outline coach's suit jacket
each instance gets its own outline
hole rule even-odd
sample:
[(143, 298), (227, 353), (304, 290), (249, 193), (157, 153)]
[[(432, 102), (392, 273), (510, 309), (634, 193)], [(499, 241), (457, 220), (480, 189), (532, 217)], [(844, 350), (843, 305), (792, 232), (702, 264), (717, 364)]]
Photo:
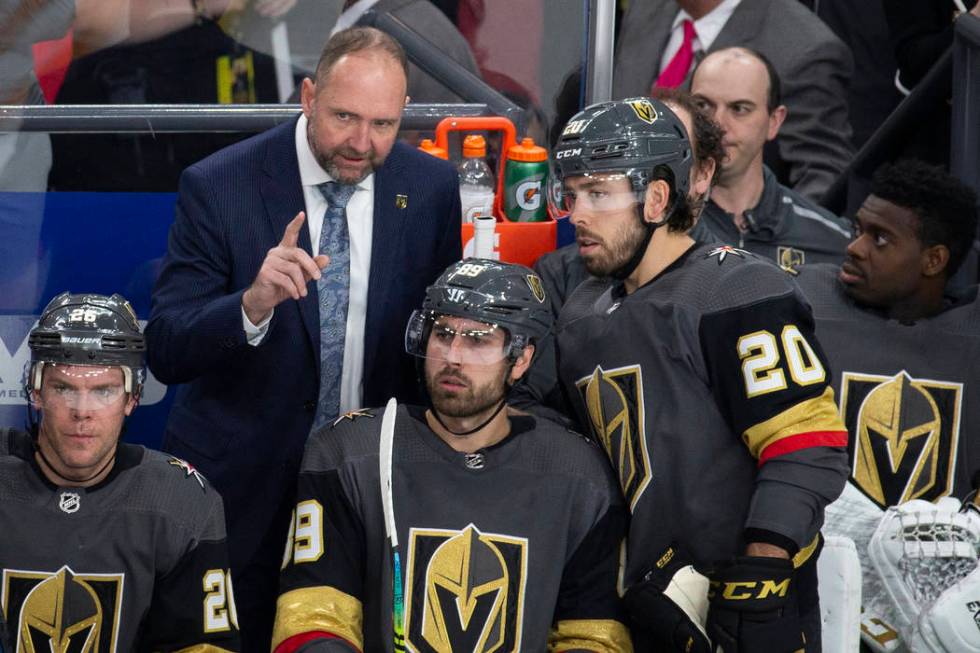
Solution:
[[(170, 232), (168, 250), (155, 290), (147, 334), (149, 366), (157, 378), (168, 384), (180, 383), (164, 436), (163, 449), (193, 463), (224, 496), (233, 569), (248, 565), (291, 490), (318, 399), (320, 335), (316, 283), (308, 284), (309, 295), (298, 301), (288, 300), (277, 306), (267, 334), (259, 346), (248, 345), (242, 325), (241, 295), (255, 277), (269, 249), (279, 244), (287, 224), (305, 207), (294, 142), (295, 119), (221, 151), (187, 169), (182, 175), (176, 217)], [(421, 306), (425, 287), (461, 255), (458, 180), (452, 165), (397, 142), (375, 177), (373, 236), (365, 333), (363, 403), (378, 406), (391, 397), (417, 402), (418, 390), (413, 361), (404, 351), (403, 334), (412, 310)], [(299, 245), (311, 252), (309, 232), (304, 224)], [(281, 554), (285, 532), (268, 535)]]
[[(788, 114), (778, 136), (779, 155), (788, 166), (790, 185), (798, 192), (817, 201), (849, 162), (853, 154), (847, 103), (847, 88), (853, 69), (853, 60), (849, 49), (820, 19), (797, 0), (742, 0), (710, 47), (709, 52), (734, 46), (745, 46), (759, 51), (772, 62), (781, 79), (783, 103), (787, 106)], [(672, 23), (679, 10), (676, 0), (645, 0), (631, 2), (624, 17), (615, 58), (613, 92), (616, 98), (648, 94), (658, 74), (662, 56), (668, 42)]]

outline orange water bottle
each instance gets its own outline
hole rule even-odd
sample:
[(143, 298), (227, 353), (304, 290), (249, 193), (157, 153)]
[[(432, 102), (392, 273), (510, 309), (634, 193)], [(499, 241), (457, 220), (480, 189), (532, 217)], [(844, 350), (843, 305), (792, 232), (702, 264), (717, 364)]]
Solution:
[(448, 153), (445, 149), (438, 146), (430, 139), (426, 138), (421, 141), (418, 147), (418, 149), (440, 159), (448, 160)]

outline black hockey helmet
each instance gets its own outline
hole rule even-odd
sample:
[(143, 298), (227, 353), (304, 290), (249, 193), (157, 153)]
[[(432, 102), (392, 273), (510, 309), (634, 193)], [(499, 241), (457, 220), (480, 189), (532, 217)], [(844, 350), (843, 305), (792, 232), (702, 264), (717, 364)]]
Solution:
[(405, 345), (408, 354), (424, 357), (432, 318), (441, 314), (466, 318), (505, 329), (509, 336), (508, 358), (515, 361), (527, 345), (543, 337), (550, 331), (553, 320), (540, 277), (526, 266), (488, 259), (468, 258), (453, 264), (427, 289), (422, 309), (414, 312), (406, 328)]
[(29, 345), (31, 356), (28, 390), (40, 390), (44, 364), (118, 366), (123, 370), (126, 392), (139, 396), (145, 377), (145, 341), (135, 313), (127, 300), (119, 294), (108, 296), (96, 294), (75, 294), (64, 292), (52, 299), (45, 308), (36, 327), (29, 334)]
[(626, 175), (634, 191), (642, 193), (653, 179), (654, 168), (665, 165), (672, 171), (674, 188), (677, 195), (686, 196), (689, 190), (689, 178), (694, 159), (689, 137), (683, 123), (665, 103), (645, 96), (591, 105), (571, 118), (560, 135), (554, 154), (555, 171), (559, 181), (572, 176), (609, 172), (620, 172)]

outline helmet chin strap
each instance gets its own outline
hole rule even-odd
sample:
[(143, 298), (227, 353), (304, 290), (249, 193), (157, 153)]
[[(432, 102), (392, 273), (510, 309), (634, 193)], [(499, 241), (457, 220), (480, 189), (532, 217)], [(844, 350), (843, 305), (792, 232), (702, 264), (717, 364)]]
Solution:
[(37, 442), (35, 442), (35, 451), (40, 457), (46, 466), (54, 475), (63, 480), (73, 484), (84, 484), (89, 482), (100, 476), (115, 460), (116, 456), (116, 450), (95, 473), (87, 478), (81, 479), (75, 479), (67, 477), (59, 473), (55, 467), (51, 463), (44, 454)]
[(644, 203), (640, 202), (637, 207), (637, 214), (638, 218), (644, 226), (646, 232), (642, 240), (636, 248), (630, 258), (620, 267), (612, 272), (611, 276), (620, 281), (624, 280), (632, 274), (641, 262), (646, 253), (647, 248), (654, 233), (657, 229), (666, 225), (675, 207), (671, 207), (671, 209), (661, 222), (648, 222), (643, 219)]
[(433, 407), (431, 411), (437, 422), (447, 431), (453, 435), (458, 436), (467, 436), (479, 431), (490, 423), (501, 411), (506, 405), (506, 395), (500, 401), (497, 407), (489, 417), (473, 429), (461, 432), (454, 431), (447, 426), (440, 416), (437, 410)]

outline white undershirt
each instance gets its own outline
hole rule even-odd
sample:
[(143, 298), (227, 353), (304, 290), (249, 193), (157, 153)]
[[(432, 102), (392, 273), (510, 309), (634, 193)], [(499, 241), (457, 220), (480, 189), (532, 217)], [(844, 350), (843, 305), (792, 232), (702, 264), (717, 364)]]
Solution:
[[(374, 177), (373, 173), (358, 184), (346, 208), (350, 247), (350, 285), (341, 386), (340, 414), (362, 407), (363, 381), (364, 339), (373, 229)], [(319, 240), (327, 204), (316, 185), (334, 180), (317, 162), (307, 140), (307, 118), (301, 115), (296, 126), (295, 143), (309, 231), (314, 256), (319, 254)], [(271, 316), (260, 325), (251, 325), (243, 310), (243, 323), (249, 344), (258, 346), (267, 331)]]
[[(701, 18), (693, 21), (696, 34), (693, 43), (694, 52), (707, 52), (729, 19), (741, 0), (724, 0), (717, 7)], [(664, 71), (680, 48), (683, 42), (683, 21), (693, 19), (686, 11), (681, 9), (676, 16), (672, 24), (671, 35), (662, 56), (660, 64), (660, 73)]]

